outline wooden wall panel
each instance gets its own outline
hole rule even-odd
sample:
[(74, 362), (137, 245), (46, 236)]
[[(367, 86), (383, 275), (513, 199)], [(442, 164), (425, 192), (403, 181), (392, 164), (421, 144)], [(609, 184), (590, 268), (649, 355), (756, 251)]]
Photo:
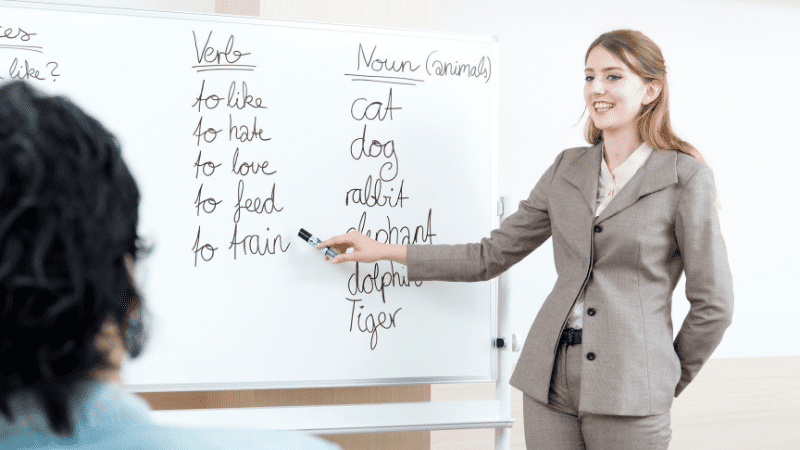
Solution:
[[(384, 403), (424, 401), (430, 401), (430, 385), (403, 385), (401, 386), (383, 386), (303, 389), (243, 390), (180, 392), (161, 392), (139, 393), (138, 395), (147, 401), (153, 410), (228, 408), (345, 404)], [(357, 449), (372, 448), (404, 450), (417, 450), (430, 448), (430, 432), (381, 433), (338, 435), (326, 435), (321, 437), (339, 444), (344, 449)]]

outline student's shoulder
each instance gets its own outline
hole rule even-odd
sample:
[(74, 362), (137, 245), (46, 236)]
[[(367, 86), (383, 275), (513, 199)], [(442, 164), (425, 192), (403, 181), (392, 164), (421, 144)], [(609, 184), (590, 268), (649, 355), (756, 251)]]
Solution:
[[(342, 450), (339, 446), (317, 437), (298, 432), (206, 427), (200, 428), (177, 427), (154, 424), (149, 425), (138, 424), (126, 427), (98, 430), (98, 436), (94, 439), (82, 439), (67, 447), (76, 450), (104, 450), (112, 448), (119, 450), (170, 450), (174, 449), (211, 450), (257, 449), (274, 450)], [(41, 440), (35, 442), (44, 450), (62, 449), (55, 441), (41, 447)]]
[[(174, 443), (180, 443), (186, 448), (201, 450), (221, 450), (251, 448), (267, 449), (306, 450), (340, 450), (339, 446), (312, 435), (291, 431), (279, 431), (244, 429), (222, 428), (195, 429), (171, 427), (156, 427), (158, 431), (154, 432), (153, 440), (159, 443), (167, 443), (168, 445), (162, 448), (175, 448)], [(160, 445), (155, 447), (161, 449)]]

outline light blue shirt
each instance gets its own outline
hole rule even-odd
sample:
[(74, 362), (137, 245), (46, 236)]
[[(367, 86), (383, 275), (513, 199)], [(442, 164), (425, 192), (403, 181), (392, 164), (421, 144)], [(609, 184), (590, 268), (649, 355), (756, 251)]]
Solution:
[(217, 428), (201, 430), (160, 425), (152, 422), (149, 405), (139, 397), (129, 394), (117, 385), (94, 381), (82, 382), (70, 402), (75, 422), (75, 434), (69, 438), (59, 437), (50, 430), (38, 398), (28, 393), (21, 393), (11, 397), (11, 409), (15, 420), (10, 422), (0, 414), (0, 450), (25, 448), (48, 449), (65, 448), (86, 450), (115, 449), (177, 449), (182, 450), (231, 449), (285, 449), (336, 450), (338, 446), (315, 437), (295, 432), (284, 432)]

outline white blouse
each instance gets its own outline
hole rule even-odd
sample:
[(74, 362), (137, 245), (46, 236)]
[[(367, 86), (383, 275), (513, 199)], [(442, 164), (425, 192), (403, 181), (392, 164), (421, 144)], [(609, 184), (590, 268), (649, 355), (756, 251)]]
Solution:
[[(601, 165), (598, 185), (596, 209), (595, 216), (599, 216), (617, 194), (628, 182), (642, 166), (649, 157), (653, 149), (643, 142), (620, 166), (615, 169), (613, 173), (609, 171), (605, 156), (604, 149), (603, 152), (604, 157), (601, 160)], [(581, 329), (582, 327), (584, 302), (582, 298), (577, 301), (572, 310), (566, 326), (569, 328)]]

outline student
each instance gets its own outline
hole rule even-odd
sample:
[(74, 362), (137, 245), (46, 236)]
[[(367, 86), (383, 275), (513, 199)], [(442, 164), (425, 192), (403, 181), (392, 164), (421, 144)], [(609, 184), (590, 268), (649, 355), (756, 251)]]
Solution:
[[(659, 47), (639, 31), (619, 30), (600, 35), (586, 52), (584, 96), (589, 115), (584, 136), (592, 146), (563, 150), (516, 211), (480, 243), (461, 245), (393, 245), (379, 243), (355, 231), (326, 240), (316, 247), (332, 246), (340, 252), (331, 262), (390, 260), (408, 265), (409, 280), (481, 281), (491, 279), (515, 264), (552, 236), (558, 280), (536, 316), (509, 384), (523, 391), (524, 421), (527, 448), (548, 450), (599, 449), (620, 450), (667, 449), (670, 441), (670, 406), (692, 380), (720, 342), (731, 321), (733, 306), (732, 280), (715, 204), (715, 189), (712, 173), (696, 149), (675, 135), (670, 124), (665, 63)], [(671, 297), (682, 271), (686, 277), (686, 295), (692, 306), (674, 342), (671, 316)]]
[(39, 95), (21, 81), (0, 86), (0, 362), (0, 448), (46, 448), (117, 449), (126, 448), (149, 449), (186, 448), (332, 449), (337, 447), (303, 434), (250, 430), (194, 430), (154, 425), (147, 403), (120, 387), (119, 370), (126, 356), (138, 357), (143, 344), (143, 303), (132, 282), (133, 264), (143, 248), (137, 234), (139, 191), (123, 160), (116, 139), (96, 121), (66, 99)]

